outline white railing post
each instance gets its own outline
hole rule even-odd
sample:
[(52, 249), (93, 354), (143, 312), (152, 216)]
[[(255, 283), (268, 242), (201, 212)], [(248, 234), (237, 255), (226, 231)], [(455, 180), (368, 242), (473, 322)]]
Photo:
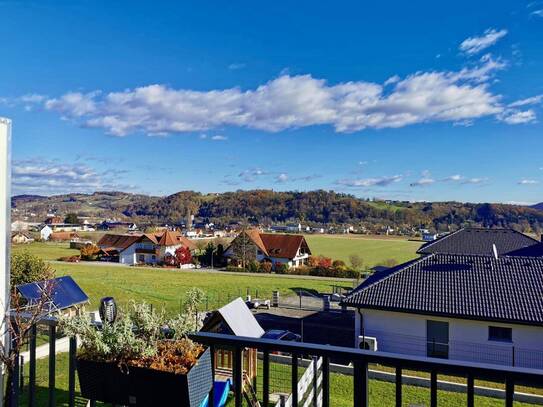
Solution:
[[(4, 318), (9, 300), (10, 265), (11, 222), (10, 224), (11, 201), (11, 120), (0, 117), (0, 315)], [(3, 374), (0, 374), (0, 389), (4, 388)], [(0, 337), (0, 341), (4, 343), (8, 340), (7, 336)], [(3, 397), (0, 396), (0, 407), (3, 405)]]

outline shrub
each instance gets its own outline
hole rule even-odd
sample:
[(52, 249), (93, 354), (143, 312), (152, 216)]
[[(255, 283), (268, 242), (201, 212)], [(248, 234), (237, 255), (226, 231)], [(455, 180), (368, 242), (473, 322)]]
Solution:
[(91, 322), (88, 314), (72, 317), (63, 315), (59, 319), (60, 327), (67, 336), (79, 336), (81, 344), (80, 357), (87, 360), (109, 362), (114, 362), (120, 365), (138, 366), (175, 373), (186, 373), (196, 362), (203, 350), (202, 346), (195, 343), (186, 337), (186, 333), (199, 329), (201, 323), (197, 317), (198, 307), (202, 300), (204, 294), (198, 288), (187, 291), (184, 309), (180, 315), (174, 319), (166, 320), (164, 311), (157, 312), (149, 304), (133, 302), (127, 312), (120, 312), (117, 320), (113, 323), (105, 323), (99, 331)]
[(84, 246), (80, 249), (80, 256), (82, 260), (96, 260), (100, 252), (100, 248), (93, 244), (89, 244)]
[(275, 265), (275, 272), (278, 274), (286, 274), (288, 270), (288, 266), (285, 264), (281, 262), (276, 262)]
[(260, 263), (259, 263), (256, 261), (251, 261), (247, 263), (246, 270), (247, 272), (256, 273), (260, 272)]
[(54, 277), (54, 271), (49, 264), (40, 258), (26, 251), (12, 254), (11, 259), (11, 285), (13, 286), (38, 281), (50, 279)]
[(267, 261), (264, 261), (260, 263), (260, 272), (265, 273), (271, 273), (273, 267), (271, 262)]
[(346, 267), (346, 263), (344, 261), (340, 260), (334, 260), (332, 264), (333, 267), (336, 268), (344, 268)]

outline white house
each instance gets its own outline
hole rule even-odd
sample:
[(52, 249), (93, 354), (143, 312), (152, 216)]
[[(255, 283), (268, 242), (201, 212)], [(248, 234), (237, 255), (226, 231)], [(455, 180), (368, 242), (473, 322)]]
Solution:
[(97, 246), (107, 255), (116, 260), (120, 263), (129, 265), (142, 264), (154, 264), (163, 262), (167, 255), (174, 255), (177, 248), (184, 246), (194, 251), (195, 245), (190, 241), (176, 232), (166, 230), (162, 232), (154, 234), (106, 234), (97, 242)]
[[(244, 232), (248, 237), (251, 244), (250, 250), (254, 250), (254, 259), (259, 262), (268, 261), (272, 263), (273, 269), (279, 264), (284, 264), (288, 267), (296, 267), (304, 265), (311, 254), (311, 252), (304, 236), (300, 235), (268, 233), (261, 233), (257, 230), (253, 229)], [(235, 255), (236, 239), (243, 238), (238, 235), (231, 244), (225, 251), (225, 256), (233, 259), (237, 256)]]
[(40, 231), (40, 236), (42, 240), (49, 240), (50, 235), (53, 233), (53, 229), (48, 225), (45, 225)]
[(538, 368), (543, 368), (543, 257), (467, 255), (434, 253), (396, 267), (375, 273), (367, 279), (344, 300), (343, 304), (357, 309), (356, 316), (354, 345), (388, 352), (480, 362)]

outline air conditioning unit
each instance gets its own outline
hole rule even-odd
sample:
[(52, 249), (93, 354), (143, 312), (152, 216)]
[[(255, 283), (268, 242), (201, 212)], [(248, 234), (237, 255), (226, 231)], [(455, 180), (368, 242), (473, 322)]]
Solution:
[(375, 351), (379, 350), (378, 349), (378, 343), (377, 338), (368, 336), (358, 336), (358, 344), (357, 344), (359, 349)]

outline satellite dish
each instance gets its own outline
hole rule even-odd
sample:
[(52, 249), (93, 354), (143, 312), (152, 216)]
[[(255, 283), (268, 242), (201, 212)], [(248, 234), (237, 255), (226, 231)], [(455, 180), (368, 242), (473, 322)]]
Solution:
[(495, 259), (498, 259), (498, 252), (497, 248), (495, 244), (493, 244), (492, 246), (493, 252), (493, 256), (494, 254)]

